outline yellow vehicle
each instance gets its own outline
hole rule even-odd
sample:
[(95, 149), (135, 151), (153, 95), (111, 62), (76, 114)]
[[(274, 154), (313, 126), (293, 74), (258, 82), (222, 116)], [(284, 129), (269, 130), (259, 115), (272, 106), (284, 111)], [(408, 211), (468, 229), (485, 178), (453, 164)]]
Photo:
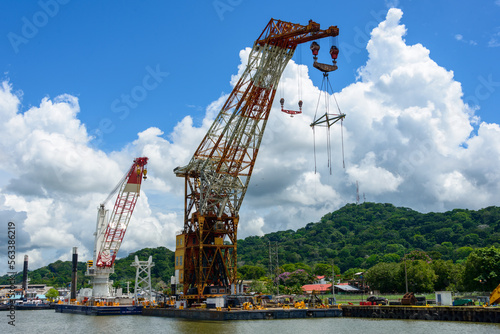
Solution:
[(489, 301), (489, 305), (498, 304), (500, 303), (500, 284), (491, 292)]

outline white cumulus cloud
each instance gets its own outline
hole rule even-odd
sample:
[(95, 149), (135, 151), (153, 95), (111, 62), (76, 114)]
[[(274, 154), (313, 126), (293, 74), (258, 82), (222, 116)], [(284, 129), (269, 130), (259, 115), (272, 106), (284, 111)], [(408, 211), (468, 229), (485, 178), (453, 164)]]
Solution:
[[(341, 109), (347, 115), (343, 125), (345, 157), (343, 162), (339, 122), (328, 133), (324, 127), (313, 132), (309, 126), (316, 116), (325, 112), (326, 105), (316, 106), (320, 90), (308, 75), (314, 68), (290, 62), (283, 75), (252, 177), (240, 214), (239, 237), (301, 227), (356, 199), (356, 182), (368, 201), (390, 203), (425, 212), (465, 208), (476, 209), (497, 204), (496, 197), (500, 190), (500, 128), (498, 124), (481, 122), (477, 112), (464, 102), (461, 84), (454, 79), (454, 74), (431, 59), (429, 50), (422, 44), (408, 45), (405, 40), (406, 28), (401, 22), (404, 12), (391, 7), (385, 20), (373, 29), (367, 46), (368, 58), (365, 65), (358, 69), (356, 81), (335, 93)], [(71, 247), (78, 246), (82, 261), (91, 256), (97, 208), (131, 165), (133, 157), (149, 156), (148, 174), (122, 246), (122, 255), (141, 248), (158, 246), (175, 247), (175, 234), (183, 227), (184, 181), (173, 174), (173, 168), (187, 164), (228, 95), (224, 95), (207, 102), (206, 114), (200, 126), (196, 126), (190, 116), (185, 116), (172, 130), (153, 126), (138, 133), (137, 138), (117, 152), (104, 152), (90, 145), (92, 137), (78, 117), (81, 111), (77, 98), (69, 95), (41, 98), (40, 105), (21, 111), (22, 94), (13, 90), (15, 83), (3, 82), (0, 87), (0, 169), (5, 177), (0, 182), (0, 215), (5, 221), (15, 220), (19, 238), (19, 253), (32, 255), (31, 269), (59, 259), (69, 259)], [(283, 93), (287, 108), (294, 108), (300, 98), (304, 101), (303, 113), (292, 118), (280, 112), (279, 99)], [(244, 68), (249, 52), (248, 48), (240, 51), (241, 64), (229, 81), (234, 84)], [(301, 96), (297, 94), (297, 80), (302, 83)], [(332, 158), (328, 160), (328, 140), (330, 139)], [(337, 110), (330, 96), (330, 110)], [(0, 244), (3, 248), (7, 239), (3, 237)], [(339, 67), (348, 66), (339, 61)]]

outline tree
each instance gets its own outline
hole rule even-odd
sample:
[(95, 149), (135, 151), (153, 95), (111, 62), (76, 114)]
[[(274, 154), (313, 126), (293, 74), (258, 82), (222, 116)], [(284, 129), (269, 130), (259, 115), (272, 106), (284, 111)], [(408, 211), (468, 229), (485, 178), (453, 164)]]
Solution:
[(450, 283), (448, 287), (447, 288), (448, 291), (465, 291), (463, 284), (463, 279), (465, 268), (464, 264), (462, 263), (457, 263), (452, 266), (452, 271), (450, 274)]
[(428, 256), (426, 252), (419, 250), (414, 250), (404, 256), (404, 260), (409, 261), (421, 260), (427, 262), (427, 263), (431, 263), (432, 259)]
[(301, 269), (307, 272), (307, 273), (311, 273), (312, 271), (310, 266), (306, 264), (299, 262), (300, 263), (295, 263), (295, 266), (296, 270)]
[(53, 302), (59, 295), (59, 291), (53, 288), (52, 288), (48, 290), (48, 291), (45, 295), (47, 299)]
[(313, 279), (309, 273), (303, 269), (298, 269), (292, 273), (289, 277), (286, 285), (291, 287), (296, 286), (301, 286), (310, 283)]
[(298, 253), (294, 252), (289, 252), (284, 256), (286, 256), (286, 260), (290, 262), (291, 263), (293, 263), (301, 261), (302, 258)]
[[(331, 277), (332, 275), (332, 265), (323, 263), (317, 263), (314, 267), (313, 273), (318, 276), (322, 276)], [(335, 275), (336, 274), (340, 274), (340, 269), (336, 266), (334, 266)]]
[(460, 211), (455, 211), (452, 216), (452, 220), (457, 222), (461, 224), (462, 225), (471, 222), (471, 220), (468, 212)]
[(260, 266), (244, 265), (238, 269), (238, 273), (240, 274), (242, 279), (252, 280), (261, 278), (262, 277), (266, 275), (266, 270)]
[(259, 293), (263, 293), (267, 292), (266, 287), (266, 283), (268, 283), (268, 281), (253, 280), (250, 285), (249, 290), (249, 291)]
[(282, 272), (292, 272), (296, 270), (296, 268), (294, 264), (292, 263), (287, 263), (289, 264), (285, 264), (281, 266)]
[(395, 253), (400, 256), (400, 258), (404, 256), (406, 250), (404, 246), (400, 244), (388, 244), (386, 247), (386, 252), (391, 253)]
[(453, 264), (453, 260), (434, 260), (431, 265), (437, 277), (434, 287), (436, 291), (450, 290), (455, 290), (459, 287), (463, 273), (463, 267), (458, 264)]
[(293, 272), (285, 272), (281, 274), (277, 277), (278, 284), (280, 285), (280, 292), (282, 291), (286, 293), (302, 293), (302, 286), (309, 283), (313, 280), (313, 276), (303, 269), (298, 269)]
[(476, 249), (468, 256), (465, 262), (464, 277), (463, 285), (469, 291), (491, 291), (497, 287), (500, 279), (500, 250), (492, 246), (490, 247)]
[(471, 233), (466, 235), (463, 238), (463, 243), (469, 246), (477, 245), (479, 243), (480, 239), (478, 235), (479, 234)]
[[(414, 260), (406, 261), (406, 270), (405, 267), (405, 262), (400, 263), (399, 280), (402, 284), (401, 288), (404, 287), (406, 282), (405, 277), (405, 269), (406, 273), (408, 285), (408, 290), (411, 292), (421, 293), (430, 292), (434, 291), (434, 285), (437, 279), (437, 276), (431, 266), (431, 264), (423, 260), (418, 259)], [(401, 289), (402, 292), (406, 290)]]
[(379, 256), (377, 254), (373, 254), (366, 258), (364, 262), (367, 267), (371, 267), (377, 264), (380, 260)]
[(428, 242), (425, 237), (419, 234), (417, 234), (413, 236), (413, 242), (415, 246), (421, 248), (425, 248), (428, 246)]
[(396, 263), (400, 262), (401, 258), (398, 254), (394, 253), (388, 253), (390, 254), (385, 254), (382, 258), (382, 262), (389, 263)]
[(372, 290), (378, 290), (382, 293), (386, 293), (397, 292), (399, 284), (399, 276), (398, 278), (399, 264), (397, 263), (384, 263), (382, 262), (377, 264), (368, 270), (365, 274), (365, 278), (366, 282)]
[(354, 274), (359, 272), (363, 272), (364, 270), (365, 269), (357, 268), (351, 268), (347, 270), (342, 275), (344, 280), (349, 280), (354, 278)]
[(452, 228), (442, 228), (435, 231), (435, 236), (437, 244), (438, 243), (443, 243), (448, 241), (453, 240), (454, 234)]
[(166, 289), (167, 288), (168, 288), (167, 284), (162, 280), (158, 280), (160, 281), (155, 284), (155, 289), (158, 291), (162, 291)]
[(453, 259), (456, 261), (461, 261), (466, 260), (467, 257), (473, 252), (473, 248), (468, 246), (464, 246), (454, 250), (453, 255)]

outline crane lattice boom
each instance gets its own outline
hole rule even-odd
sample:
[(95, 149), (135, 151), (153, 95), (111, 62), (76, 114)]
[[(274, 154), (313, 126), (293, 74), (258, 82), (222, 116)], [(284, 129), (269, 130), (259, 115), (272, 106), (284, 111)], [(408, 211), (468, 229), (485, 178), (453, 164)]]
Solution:
[[(146, 176), (146, 165), (149, 158), (143, 157), (135, 159), (133, 164), (115, 189), (119, 192), (115, 202), (114, 207), (106, 227), (101, 243), (96, 246), (97, 253), (96, 266), (103, 268), (109, 268), (113, 266), (117, 254), (122, 242), (132, 214), (136, 204), (137, 199), (140, 194), (140, 188), (142, 181)], [(100, 207), (104, 207), (103, 203)]]
[(223, 213), (233, 216), (237, 215), (250, 179), (280, 77), (298, 44), (329, 36), (338, 36), (338, 27), (333, 26), (325, 30), (320, 30), (320, 25), (312, 21), (306, 26), (272, 19), (254, 45), (249, 57), (247, 67), (203, 140), (187, 166), (175, 168), (176, 176), (190, 178), (194, 183), (190, 184), (192, 193), (191, 200), (199, 214), (216, 213), (219, 218)]
[(307, 26), (271, 19), (251, 50), (246, 68), (230, 95), (188, 164), (173, 170), (177, 177), (185, 177), (185, 225), (176, 250), (176, 268), (179, 272), (180, 282), (184, 284), (184, 294), (202, 296), (207, 288), (216, 291), (210, 286), (228, 287), (236, 278), (236, 248), (239, 211), (249, 183), (280, 78), (298, 44), (330, 36), (337, 36), (340, 30), (334, 25), (325, 30), (321, 30), (319, 25), (311, 20)]

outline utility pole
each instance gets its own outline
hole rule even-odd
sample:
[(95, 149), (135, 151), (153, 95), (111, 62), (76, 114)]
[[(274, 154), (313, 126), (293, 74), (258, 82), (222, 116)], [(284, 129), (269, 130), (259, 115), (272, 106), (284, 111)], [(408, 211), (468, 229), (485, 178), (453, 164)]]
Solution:
[(28, 285), (28, 255), (25, 255), (24, 258), (23, 274), (22, 279), (22, 297), (23, 299), (27, 299)]
[[(276, 249), (275, 247), (276, 255), (276, 277), (280, 276), (279, 275), (279, 267), (278, 248), (278, 244), (276, 241)], [(277, 295), (279, 295), (279, 280), (276, 282), (277, 286)]]
[(406, 257), (404, 261), (405, 263), (405, 277), (406, 289), (406, 293), (408, 293), (408, 287), (407, 272), (406, 259)]
[(335, 301), (335, 292), (334, 288), (335, 284), (335, 275), (334, 266), (334, 262), (332, 259), (332, 295), (334, 303)]
[(278, 279), (279, 273), (279, 267), (278, 248), (278, 244), (279, 243), (275, 242), (274, 248), (271, 241), (269, 241), (269, 273), (271, 277), (270, 277), (273, 281), (273, 286), (276, 285), (276, 292), (278, 296), (279, 294), (279, 283)]
[(365, 299), (365, 290), (364, 277), (364, 273), (363, 271), (361, 278), (361, 284), (363, 291), (363, 302)]
[(272, 282), (273, 287), (274, 285), (274, 272), (272, 258), (272, 254), (271, 241), (269, 241), (269, 272), (270, 278)]
[(77, 247), (73, 247), (72, 262), (72, 268), (71, 283), (70, 302), (76, 302), (77, 294), (77, 274), (78, 258)]
[(360, 203), (359, 190), (358, 181), (356, 181), (356, 204), (359, 205)]

